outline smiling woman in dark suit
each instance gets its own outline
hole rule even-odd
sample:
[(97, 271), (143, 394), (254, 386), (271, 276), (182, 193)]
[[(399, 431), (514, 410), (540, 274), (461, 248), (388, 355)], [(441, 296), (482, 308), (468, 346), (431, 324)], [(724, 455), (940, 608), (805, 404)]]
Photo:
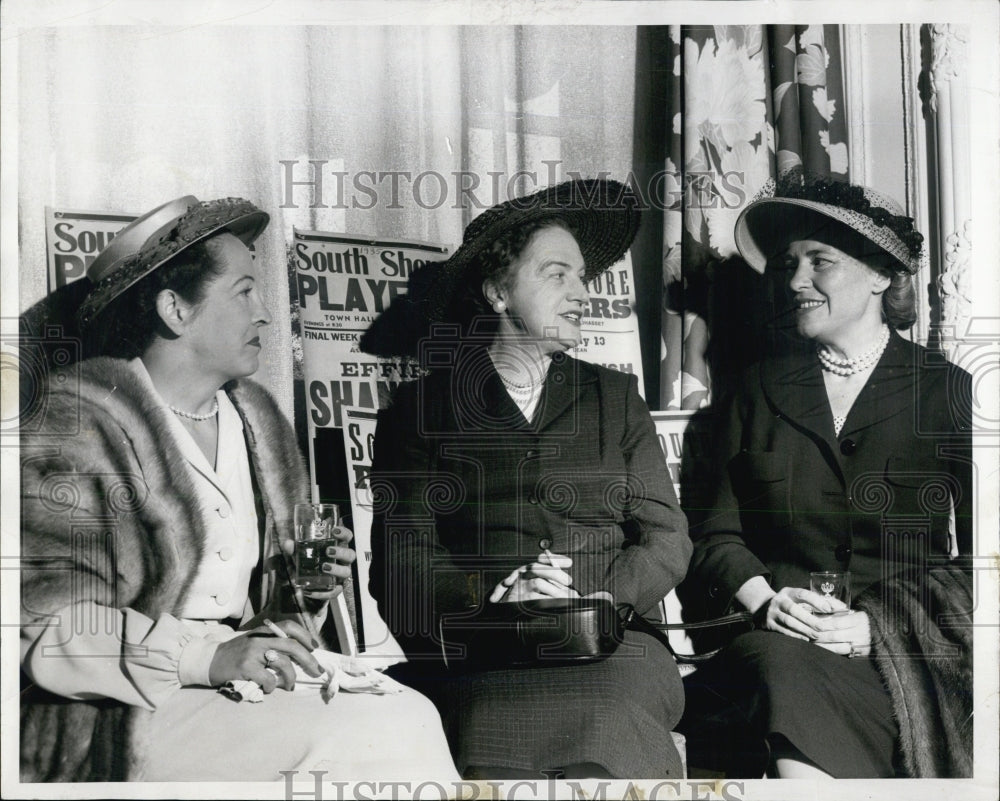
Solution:
[[(420, 353), (431, 374), (418, 382), (402, 386), (391, 408), (380, 415), (371, 481), (388, 495), (373, 524), (371, 588), (390, 627), (416, 668), (425, 665), (421, 687), (439, 703), (458, 768), (468, 777), (544, 776), (549, 769), (577, 776), (681, 777), (681, 763), (669, 733), (683, 707), (682, 683), (668, 651), (647, 635), (629, 632), (622, 650), (602, 662), (572, 666), (488, 670), (460, 675), (443, 669), (437, 629), (441, 616), (530, 599), (606, 594), (643, 612), (651, 610), (684, 575), (691, 547), (648, 410), (639, 394), (636, 377), (575, 360), (564, 353), (581, 341), (581, 319), (590, 307), (586, 283), (622, 258), (640, 225), (636, 196), (614, 181), (576, 181), (490, 208), (468, 226), (462, 245), (447, 263), (423, 267), (397, 313), (410, 309), (425, 320), (450, 323), (459, 336), (431, 336)], [(382, 316), (360, 343), (369, 352), (404, 352), (383, 340), (392, 316)]]
[[(970, 627), (922, 634), (916, 620), (934, 621), (943, 610), (971, 623), (969, 576), (956, 566), (971, 547), (970, 376), (934, 353), (899, 336), (916, 318), (912, 276), (919, 264), (922, 237), (893, 201), (868, 189), (794, 175), (779, 184), (776, 195), (751, 203), (737, 222), (736, 242), (751, 267), (781, 274), (797, 334), (814, 347), (798, 355), (767, 360), (751, 370), (725, 408), (713, 473), (714, 499), (691, 517), (695, 552), (682, 595), (690, 606), (704, 605), (709, 616), (734, 608), (752, 611), (761, 630), (739, 637), (711, 665), (692, 676), (685, 728), (696, 728), (705, 697), (724, 697), (736, 705), (753, 731), (770, 745), (771, 769), (781, 776), (883, 777), (897, 775), (963, 775), (970, 768), (971, 700)], [(856, 604), (848, 614), (816, 615), (845, 607), (809, 590), (811, 571), (850, 571)], [(959, 658), (915, 662), (908, 653), (932, 653), (951, 641)]]

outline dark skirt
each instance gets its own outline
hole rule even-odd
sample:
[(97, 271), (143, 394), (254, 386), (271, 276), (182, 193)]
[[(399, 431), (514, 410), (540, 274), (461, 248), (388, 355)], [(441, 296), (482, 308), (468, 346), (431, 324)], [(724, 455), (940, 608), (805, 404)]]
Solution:
[(699, 716), (711, 717), (713, 703), (729, 703), (732, 713), (728, 718), (718, 714), (714, 726), (725, 718), (733, 729), (715, 736), (735, 744), (750, 737), (760, 742), (781, 734), (808, 759), (836, 778), (874, 778), (895, 776), (894, 763), (898, 733), (889, 698), (873, 660), (865, 658), (849, 659), (808, 642), (770, 631), (754, 631), (737, 637), (724, 652), (685, 680), (690, 697), (682, 730), (696, 738), (704, 733)]
[(682, 764), (670, 733), (683, 712), (683, 687), (674, 661), (664, 646), (645, 634), (629, 631), (621, 648), (607, 659), (583, 665), (485, 671), (456, 675), (413, 668), (394, 671), (394, 676), (429, 696), (437, 704), (458, 770), (464, 774), (469, 767), (496, 767), (524, 771), (554, 770), (583, 763), (598, 763), (613, 777), (634, 779), (683, 778)]

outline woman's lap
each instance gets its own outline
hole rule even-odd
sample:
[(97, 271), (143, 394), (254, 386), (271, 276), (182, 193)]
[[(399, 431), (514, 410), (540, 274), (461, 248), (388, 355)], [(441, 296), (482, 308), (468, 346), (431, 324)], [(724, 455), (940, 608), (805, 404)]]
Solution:
[[(793, 746), (824, 770), (837, 778), (894, 776), (893, 762), (898, 730), (892, 715), (891, 703), (874, 663), (868, 659), (849, 659), (809, 643), (774, 632), (754, 631), (739, 637), (710, 664), (699, 669), (687, 682), (692, 692), (714, 694), (733, 703), (740, 713), (732, 725), (746, 725), (759, 738), (781, 733)], [(684, 728), (697, 729), (697, 703), (691, 704)]]
[(433, 697), (439, 706), (460, 772), (471, 766), (489, 766), (535, 771), (591, 762), (605, 767), (612, 775), (633, 778), (680, 777), (681, 763), (670, 733), (683, 711), (683, 689), (674, 661), (663, 646), (645, 635), (629, 631), (623, 648), (606, 660), (574, 666), (484, 671), (454, 676), (422, 677), (413, 684)]
[(145, 739), (143, 778), (152, 781), (284, 781), (281, 771), (325, 771), (338, 781), (428, 779), (451, 781), (458, 778), (450, 758), (437, 710), (426, 698), (407, 688), (400, 693), (383, 695), (340, 693), (326, 705), (317, 693), (275, 691), (259, 703), (235, 703), (209, 688), (182, 688), (151, 716)]

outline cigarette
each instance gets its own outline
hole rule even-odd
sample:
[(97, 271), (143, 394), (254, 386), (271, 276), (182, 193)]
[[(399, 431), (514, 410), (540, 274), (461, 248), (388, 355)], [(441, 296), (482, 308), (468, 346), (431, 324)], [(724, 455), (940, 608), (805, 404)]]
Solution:
[(544, 554), (549, 558), (550, 566), (556, 567), (554, 560), (554, 556), (549, 549), (544, 549)]
[[(264, 619), (262, 624), (266, 627), (279, 638), (288, 639), (288, 635), (270, 619)], [(321, 673), (320, 678), (324, 676), (331, 680), (331, 675), (324, 665), (320, 662), (320, 666), (323, 672)]]

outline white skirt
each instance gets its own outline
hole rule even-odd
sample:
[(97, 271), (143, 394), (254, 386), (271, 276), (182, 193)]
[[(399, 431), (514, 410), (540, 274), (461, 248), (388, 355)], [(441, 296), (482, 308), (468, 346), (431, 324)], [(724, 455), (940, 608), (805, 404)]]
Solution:
[(284, 781), (283, 771), (324, 771), (335, 781), (379, 781), (430, 780), (449, 783), (460, 779), (451, 757), (436, 708), (426, 697), (406, 687), (400, 693), (381, 695), (339, 693), (326, 705), (317, 690), (288, 692), (277, 688), (260, 703), (236, 702), (209, 688), (183, 687), (153, 713), (144, 734), (145, 746), (139, 767), (141, 780), (155, 781)]

